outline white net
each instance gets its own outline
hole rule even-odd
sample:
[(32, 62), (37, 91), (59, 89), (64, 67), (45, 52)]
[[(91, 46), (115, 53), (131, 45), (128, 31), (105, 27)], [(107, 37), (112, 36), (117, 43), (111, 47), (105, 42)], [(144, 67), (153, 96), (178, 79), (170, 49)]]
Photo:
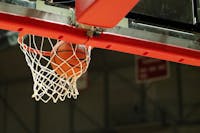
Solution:
[(45, 103), (52, 99), (55, 103), (59, 100), (63, 101), (66, 97), (71, 98), (72, 96), (75, 100), (79, 94), (77, 87), (77, 80), (82, 74), (86, 72), (90, 61), (91, 47), (87, 47), (83, 45), (77, 45), (70, 43), (58, 40), (54, 40), (49, 38), (40, 37), (32, 35), (28, 35), (24, 36), (19, 36), (18, 41), (20, 43), (20, 47), (23, 52), (25, 56), (26, 61), (32, 73), (34, 83), (33, 88), (34, 93), (33, 93), (32, 97), (36, 99), (37, 101), (41, 100)]

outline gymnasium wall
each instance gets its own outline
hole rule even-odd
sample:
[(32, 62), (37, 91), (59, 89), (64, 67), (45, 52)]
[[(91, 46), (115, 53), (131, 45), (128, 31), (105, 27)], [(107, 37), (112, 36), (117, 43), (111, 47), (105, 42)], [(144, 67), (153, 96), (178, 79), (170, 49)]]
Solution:
[[(191, 66), (181, 65), (174, 63), (170, 63), (170, 77), (167, 79), (146, 84), (138, 84), (135, 82), (134, 63), (134, 56), (110, 51), (100, 50), (94, 50), (92, 56), (92, 60), (88, 75), (89, 75), (89, 86), (87, 89), (80, 91), (80, 95), (77, 100), (71, 100), (67, 99), (63, 102), (59, 102), (56, 104), (52, 102), (47, 103), (37, 102), (31, 98), (32, 92), (32, 87), (33, 83), (29, 69), (26, 64), (22, 53), (16, 45), (0, 51), (0, 62), (1, 60), (0, 71), (0, 132), (11, 133), (15, 132), (26, 133), (46, 132), (51, 133), (63, 133), (78, 132), (82, 133), (93, 132), (104, 132), (106, 127), (109, 131), (118, 133), (134, 131), (143, 133), (148, 132), (161, 133), (169, 133), (173, 132), (186, 133), (196, 133), (200, 131), (199, 126), (200, 115), (199, 104), (200, 99), (199, 95), (200, 91), (199, 84), (200, 74), (200, 68)], [(180, 96), (178, 88), (182, 90), (182, 102), (183, 118), (180, 120)], [(179, 69), (181, 73), (178, 73)]]

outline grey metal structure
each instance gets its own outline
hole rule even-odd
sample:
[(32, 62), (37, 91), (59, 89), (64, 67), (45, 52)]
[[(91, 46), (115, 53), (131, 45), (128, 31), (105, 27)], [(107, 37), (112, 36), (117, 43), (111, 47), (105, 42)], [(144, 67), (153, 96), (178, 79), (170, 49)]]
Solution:
[(168, 20), (180, 22), (192, 24), (195, 24), (197, 20), (195, 19), (197, 19), (195, 15), (196, 10), (194, 5), (196, 1), (194, 0), (175, 0), (177, 1), (171, 0), (140, 0), (139, 4), (132, 10), (133, 13), (137, 13), (158, 18), (160, 18)]

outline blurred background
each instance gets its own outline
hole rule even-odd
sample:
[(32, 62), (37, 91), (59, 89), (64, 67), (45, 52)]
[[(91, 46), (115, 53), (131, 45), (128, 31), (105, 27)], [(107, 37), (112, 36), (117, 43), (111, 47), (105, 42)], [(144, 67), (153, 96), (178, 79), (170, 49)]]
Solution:
[[(199, 85), (200, 79), (200, 67), (196, 67), (142, 57), (116, 52), (98, 49), (93, 49), (91, 63), (86, 76), (80, 81), (80, 94), (77, 100), (67, 99), (65, 101), (56, 103), (50, 102), (46, 104), (42, 102), (37, 102), (31, 98), (33, 82), (30, 71), (25, 61), (24, 56), (17, 43), (17, 33), (0, 30), (0, 35), (0, 120), (0, 133), (101, 133), (105, 132), (114, 133), (130, 133), (134, 132), (139, 133), (200, 133), (200, 89)], [(191, 0), (187, 1), (180, 0), (174, 1), (170, 0), (160, 1), (141, 0), (140, 4), (127, 16), (138, 15), (138, 21), (144, 21), (151, 18), (151, 23), (167, 21), (174, 21), (167, 26), (173, 26), (180, 24), (180, 28), (189, 28), (186, 30), (192, 30), (192, 25), (197, 22), (194, 19), (194, 9), (193, 11), (194, 4)], [(155, 9), (150, 12), (146, 13), (153, 6), (160, 7), (161, 13)], [(174, 3), (179, 3), (180, 8)], [(153, 20), (152, 17), (159, 17)], [(147, 34), (148, 37), (154, 37)], [(165, 26), (165, 23), (160, 23)]]

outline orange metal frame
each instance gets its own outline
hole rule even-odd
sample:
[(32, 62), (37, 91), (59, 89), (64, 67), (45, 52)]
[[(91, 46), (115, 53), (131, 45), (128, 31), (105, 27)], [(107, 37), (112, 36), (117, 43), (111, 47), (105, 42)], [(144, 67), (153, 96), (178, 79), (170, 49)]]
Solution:
[(91, 38), (86, 35), (86, 31), (82, 29), (78, 29), (74, 27), (67, 25), (58, 24), (45, 21), (22, 16), (18, 16), (1, 12), (0, 15), (0, 28), (7, 30), (20, 32), (22, 34), (32, 34), (40, 36), (48, 37), (72, 42), (73, 43), (90, 45), (96, 48), (100, 48), (105, 49), (117, 51), (126, 53), (139, 55), (156, 58), (176, 62), (196, 66), (200, 66), (200, 51), (196, 50), (188, 49), (184, 48), (156, 42), (144, 40), (136, 38), (131, 37), (112, 34), (106, 33), (102, 33), (101, 35), (97, 36)]
[(79, 23), (101, 27), (108, 28), (114, 27), (120, 21), (139, 1), (139, 0), (97, 0), (76, 0), (76, 6), (75, 4), (76, 12), (76, 18)]

